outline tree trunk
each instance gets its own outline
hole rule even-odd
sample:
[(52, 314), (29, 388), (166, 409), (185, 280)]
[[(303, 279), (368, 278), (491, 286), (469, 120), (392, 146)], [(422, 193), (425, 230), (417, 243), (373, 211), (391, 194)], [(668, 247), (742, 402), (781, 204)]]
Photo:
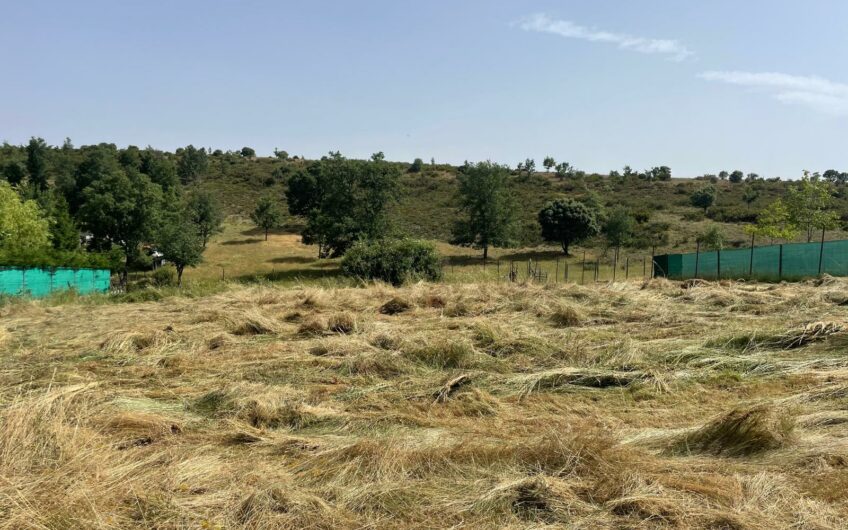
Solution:
[(488, 257), (488, 245), (484, 245), (483, 250), (483, 260), (486, 261)]
[(563, 252), (565, 256), (569, 256), (569, 242), (567, 241), (561, 241), (561, 247)]
[(182, 277), (184, 269), (184, 266), (178, 266), (180, 265), (176, 266), (177, 276), (178, 279), (177, 284), (178, 288), (181, 288), (182, 284)]
[(265, 241), (269, 240), (268, 239), (268, 228), (265, 228)]

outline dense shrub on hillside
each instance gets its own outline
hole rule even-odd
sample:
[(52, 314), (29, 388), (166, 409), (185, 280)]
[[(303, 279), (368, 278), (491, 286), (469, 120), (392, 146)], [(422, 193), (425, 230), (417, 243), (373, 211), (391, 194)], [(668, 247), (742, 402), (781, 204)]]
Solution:
[(728, 206), (715, 207), (707, 213), (707, 217), (717, 222), (736, 223), (752, 223), (757, 221), (757, 211), (742, 207)]
[(400, 285), (407, 281), (420, 279), (434, 281), (440, 279), (441, 275), (440, 257), (433, 245), (429, 243), (415, 240), (390, 240), (386, 239), (372, 242), (358, 242), (351, 247), (344, 256), (341, 266), (343, 273), (353, 277), (385, 281), (394, 285)]

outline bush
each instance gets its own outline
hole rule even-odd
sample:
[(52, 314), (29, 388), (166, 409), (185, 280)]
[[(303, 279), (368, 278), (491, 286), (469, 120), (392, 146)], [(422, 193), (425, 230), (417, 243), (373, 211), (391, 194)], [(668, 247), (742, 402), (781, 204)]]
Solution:
[(711, 219), (718, 222), (735, 223), (754, 223), (757, 219), (757, 211), (741, 207), (726, 206), (714, 208), (706, 215)]
[(433, 244), (421, 241), (402, 239), (400, 240), (381, 240), (370, 242), (359, 242), (352, 246), (344, 256), (341, 266), (343, 273), (349, 276), (365, 279), (381, 280), (397, 286), (407, 281), (420, 279), (434, 281), (441, 278), (440, 258)]
[(160, 287), (176, 285), (176, 271), (174, 267), (170, 266), (162, 266), (152, 272), (151, 277), (153, 285)]

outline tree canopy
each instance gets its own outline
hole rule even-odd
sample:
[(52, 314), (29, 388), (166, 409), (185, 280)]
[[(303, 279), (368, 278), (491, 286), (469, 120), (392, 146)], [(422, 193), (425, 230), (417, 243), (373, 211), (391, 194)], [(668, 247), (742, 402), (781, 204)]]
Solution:
[(569, 249), (572, 244), (578, 243), (597, 234), (600, 230), (597, 218), (597, 212), (582, 202), (569, 199), (558, 199), (547, 204), (538, 214), (538, 219), (542, 229), (542, 236), (545, 241), (559, 243), (564, 254), (569, 256)]
[(251, 215), (251, 218), (256, 225), (264, 231), (264, 238), (267, 242), (269, 230), (279, 227), (283, 218), (283, 214), (277, 202), (265, 195), (259, 199), (254, 210)]
[(290, 213), (304, 217), (307, 222), (301, 233), (305, 244), (318, 244), (320, 258), (340, 256), (356, 241), (362, 239), (375, 239), (386, 235), (389, 225), (387, 211), (388, 203), (397, 197), (399, 172), (396, 165), (386, 162), (378, 152), (370, 161), (347, 159), (336, 152), (320, 161), (310, 164), (305, 172), (296, 173), (289, 179), (286, 197)]
[(508, 246), (513, 243), (514, 233), (514, 205), (508, 188), (509, 172), (508, 168), (491, 162), (481, 162), (476, 164), (467, 166), (458, 174), (460, 213), (462, 217), (455, 223), (453, 234), (455, 243), (482, 249), (484, 259), (488, 259), (488, 249), (495, 245)]
[(43, 215), (41, 210), (35, 201), (31, 200), (23, 201), (15, 190), (7, 182), (0, 182), (0, 250), (11, 253), (22, 251), (29, 251), (48, 248), (50, 244), (49, 222)]

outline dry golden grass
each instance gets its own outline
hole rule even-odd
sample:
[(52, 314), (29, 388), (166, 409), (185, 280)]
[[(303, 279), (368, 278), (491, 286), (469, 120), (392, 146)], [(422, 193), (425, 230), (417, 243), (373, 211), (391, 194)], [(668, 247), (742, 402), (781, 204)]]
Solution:
[(848, 512), (848, 336), (845, 280), (778, 285), (730, 282), (687, 286), (664, 280), (587, 287), (493, 284), (347, 288), (234, 287), (218, 295), (131, 304), (106, 304), (21, 302), (3, 306), (0, 333), (0, 528), (545, 528), (843, 528)]

